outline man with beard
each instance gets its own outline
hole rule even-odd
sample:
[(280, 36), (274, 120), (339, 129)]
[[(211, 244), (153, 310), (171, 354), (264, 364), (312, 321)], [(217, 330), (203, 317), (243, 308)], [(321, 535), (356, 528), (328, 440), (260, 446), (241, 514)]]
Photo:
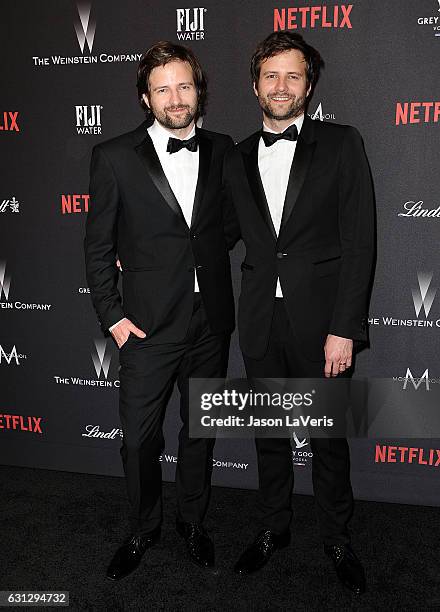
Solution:
[[(203, 567), (214, 565), (214, 546), (202, 524), (209, 500), (214, 439), (189, 439), (188, 378), (225, 377), (230, 338), (234, 325), (234, 309), (228, 250), (229, 234), (234, 235), (234, 217), (223, 196), (221, 179), (224, 155), (233, 143), (230, 137), (199, 129), (195, 123), (204, 112), (206, 97), (206, 80), (198, 61), (189, 49), (167, 42), (159, 42), (148, 50), (140, 61), (137, 78), (139, 101), (153, 124), (145, 122), (133, 131), (96, 146), (92, 152), (90, 192), (92, 205), (88, 214), (85, 243), (87, 278), (93, 302), (103, 329), (110, 331), (120, 350), (120, 415), (124, 436), (121, 452), (129, 496), (131, 532), (126, 542), (118, 549), (107, 570), (108, 579), (118, 580), (131, 573), (138, 565), (144, 553), (159, 537), (162, 515), (160, 456), (164, 447), (162, 427), (165, 409), (176, 381), (181, 395), (180, 414), (183, 425), (180, 431), (176, 480), (177, 502), (177, 531), (184, 538), (191, 560)], [(117, 256), (122, 266), (122, 300), (117, 285), (118, 279)]]
[[(263, 128), (239, 144), (225, 159), (225, 179), (237, 211), (246, 253), (242, 268), (242, 282), (238, 317), (240, 342), (248, 378), (327, 378), (351, 375), (353, 344), (366, 342), (367, 305), (374, 250), (374, 210), (372, 186), (368, 165), (359, 133), (352, 127), (311, 120), (304, 112), (317, 80), (322, 61), (318, 52), (306, 43), (300, 35), (284, 31), (271, 34), (258, 46), (251, 62), (253, 88), (263, 112)], [(353, 507), (347, 439), (335, 438), (311, 439), (314, 490), (318, 522), (325, 552), (332, 558), (340, 581), (359, 594), (365, 590), (364, 570), (351, 547), (348, 526)], [(250, 573), (262, 567), (277, 549), (287, 545), (290, 539), (291, 501), (293, 482), (292, 453), (289, 439), (256, 438), (260, 490), (258, 508), (262, 527), (252, 545), (242, 554), (235, 568), (239, 574)]]

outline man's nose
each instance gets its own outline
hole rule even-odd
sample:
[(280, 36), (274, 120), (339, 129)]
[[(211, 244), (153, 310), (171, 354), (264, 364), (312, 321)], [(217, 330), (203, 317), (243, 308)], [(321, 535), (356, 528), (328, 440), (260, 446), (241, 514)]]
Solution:
[(280, 77), (277, 82), (277, 88), (276, 86), (277, 91), (286, 91), (288, 90), (287, 79), (282, 77)]
[(171, 89), (170, 96), (170, 104), (173, 106), (179, 106), (181, 103), (181, 96), (179, 90), (175, 89)]

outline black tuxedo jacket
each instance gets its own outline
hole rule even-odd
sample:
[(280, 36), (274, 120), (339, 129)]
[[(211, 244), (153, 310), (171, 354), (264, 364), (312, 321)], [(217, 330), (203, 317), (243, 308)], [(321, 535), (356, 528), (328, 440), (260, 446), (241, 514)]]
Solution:
[[(181, 341), (186, 335), (193, 309), (194, 271), (196, 267), (200, 290), (212, 333), (231, 332), (234, 326), (234, 309), (228, 249), (229, 226), (234, 224), (234, 217), (222, 190), (222, 174), (225, 151), (234, 144), (230, 137), (196, 128), (199, 139), (199, 172), (191, 223), (189, 228), (161, 166), (145, 122), (135, 130), (93, 147), (90, 175), (90, 207), (87, 219), (85, 245), (87, 279), (94, 306), (104, 331), (125, 316), (146, 332), (149, 340), (155, 344)], [(118, 273), (115, 261), (118, 254), (122, 265), (122, 299), (117, 287)]]
[(306, 355), (313, 361), (323, 360), (326, 335), (332, 334), (363, 342), (367, 341), (367, 307), (374, 252), (374, 198), (369, 168), (359, 132), (351, 127), (311, 120), (306, 116), (300, 133), (289, 178), (280, 229), (278, 237), (273, 226), (258, 167), (258, 146), (261, 132), (253, 134), (228, 153), (225, 162), (225, 183), (235, 205), (246, 250), (245, 260), (242, 264), (242, 280), (238, 319), (241, 349), (246, 355), (258, 359), (263, 357), (267, 348), (275, 299), (276, 281), (279, 277), (292, 328)]

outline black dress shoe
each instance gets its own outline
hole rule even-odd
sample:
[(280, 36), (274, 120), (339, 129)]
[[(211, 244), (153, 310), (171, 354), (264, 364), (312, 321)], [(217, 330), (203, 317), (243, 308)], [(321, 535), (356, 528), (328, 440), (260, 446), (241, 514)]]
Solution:
[(276, 534), (269, 530), (264, 530), (259, 533), (255, 541), (243, 553), (234, 567), (235, 572), (242, 575), (251, 573), (257, 571), (265, 565), (276, 550), (286, 547), (290, 542), (290, 532), (288, 531), (281, 534)]
[(113, 558), (107, 570), (106, 576), (109, 580), (116, 581), (121, 579), (127, 576), (137, 568), (145, 551), (154, 545), (158, 539), (160, 534), (159, 528), (146, 535), (133, 535), (130, 540), (118, 549)]
[(365, 572), (359, 560), (352, 549), (349, 545), (324, 545), (325, 552), (332, 560), (334, 564), (338, 578), (343, 584), (355, 593), (360, 595), (365, 592), (366, 588)]
[(202, 567), (213, 567), (215, 554), (214, 551), (214, 546), (212, 541), (207, 534), (206, 530), (199, 523), (190, 523), (177, 520), (176, 525), (177, 532), (184, 538), (190, 558), (198, 565)]

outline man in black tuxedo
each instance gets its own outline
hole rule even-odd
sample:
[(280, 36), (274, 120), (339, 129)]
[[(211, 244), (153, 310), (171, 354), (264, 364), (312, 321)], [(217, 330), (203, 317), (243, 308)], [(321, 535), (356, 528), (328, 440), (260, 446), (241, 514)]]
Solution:
[[(246, 251), (242, 269), (242, 282), (238, 316), (240, 342), (248, 378), (319, 378), (351, 375), (353, 343), (366, 342), (367, 305), (374, 250), (374, 203), (369, 168), (359, 133), (352, 127), (311, 120), (305, 113), (306, 105), (316, 83), (322, 61), (318, 53), (297, 34), (283, 31), (271, 34), (258, 46), (250, 64), (254, 90), (263, 112), (263, 127), (228, 153), (225, 163), (225, 179), (236, 208)], [(349, 470), (349, 451), (346, 439), (321, 439), (311, 439), (313, 454), (313, 480), (318, 521), (326, 552), (334, 561), (339, 578), (357, 593), (365, 589), (364, 571), (350, 545), (348, 523), (352, 513), (353, 501)], [(262, 567), (276, 549), (289, 544), (293, 479), (292, 456), (289, 439), (260, 439), (256, 440), (260, 489), (259, 509), (262, 529), (253, 544), (243, 553), (235, 568), (238, 573), (249, 573)]]
[[(120, 350), (120, 414), (124, 435), (121, 452), (126, 477), (130, 507), (131, 536), (116, 553), (107, 571), (107, 578), (117, 580), (127, 575), (137, 567), (146, 549), (155, 543), (159, 535), (162, 517), (160, 454), (164, 446), (162, 427), (165, 409), (176, 380), (181, 396), (180, 414), (183, 424), (180, 432), (176, 480), (178, 513), (176, 526), (179, 534), (185, 539), (191, 559), (203, 567), (214, 564), (214, 547), (202, 524), (208, 506), (214, 440), (188, 438), (188, 378), (225, 377), (231, 332), (234, 327), (234, 308), (228, 249), (229, 236), (234, 234), (234, 215), (222, 193), (222, 171), (225, 152), (234, 144), (230, 137), (200, 129), (194, 124), (203, 113), (206, 96), (206, 80), (198, 61), (189, 49), (167, 42), (160, 42), (147, 51), (139, 64), (137, 88), (141, 104), (153, 121), (149, 128), (147, 120), (133, 131), (96, 146), (92, 152), (90, 189), (91, 207), (88, 214), (85, 243), (87, 278), (94, 306), (103, 329), (110, 330)], [(122, 299), (117, 287), (118, 277), (117, 256), (122, 266)]]

